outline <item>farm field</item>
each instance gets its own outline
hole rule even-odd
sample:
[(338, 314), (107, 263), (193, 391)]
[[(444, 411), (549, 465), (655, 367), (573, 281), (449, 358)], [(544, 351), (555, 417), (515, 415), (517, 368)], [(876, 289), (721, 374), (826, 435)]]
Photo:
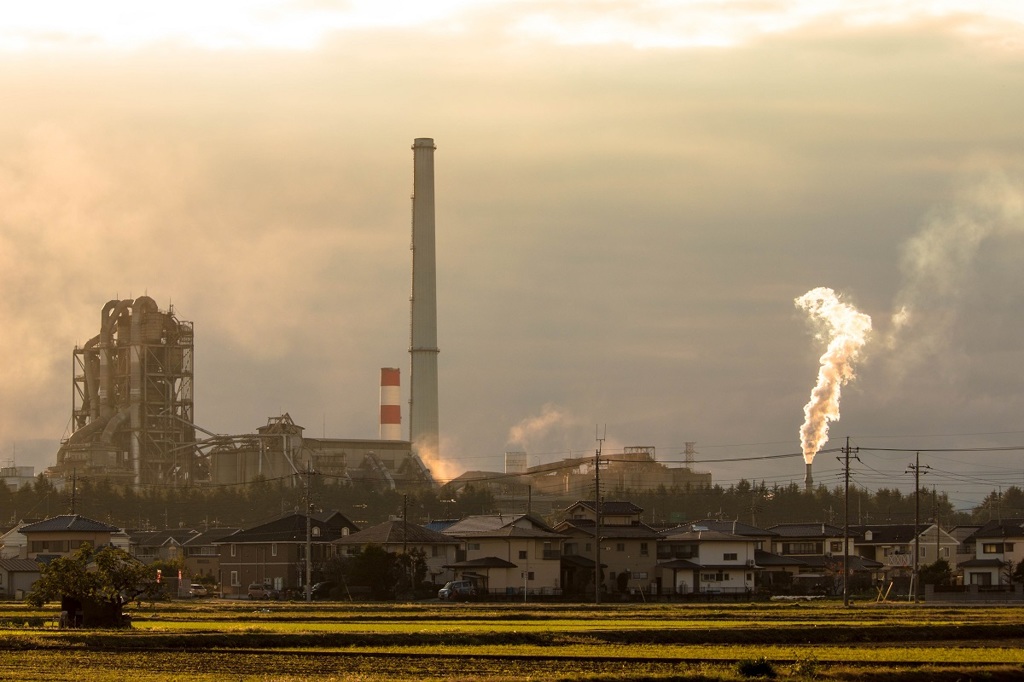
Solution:
[(559, 604), (325, 603), (206, 601), (168, 602), (132, 608), (133, 626), (129, 631), (57, 630), (55, 608), (38, 610), (14, 603), (0, 604), (0, 679), (105, 680), (485, 680), (738, 680), (768, 670), (781, 679), (1009, 680), (1024, 677), (1024, 609), (1018, 606), (958, 606), (860, 603), (847, 608), (835, 603), (755, 604), (606, 604), (600, 606)]

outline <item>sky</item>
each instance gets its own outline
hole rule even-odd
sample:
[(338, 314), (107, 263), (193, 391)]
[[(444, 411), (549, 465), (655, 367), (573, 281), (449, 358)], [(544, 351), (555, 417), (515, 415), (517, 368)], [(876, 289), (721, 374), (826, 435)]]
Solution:
[(682, 462), (687, 441), (696, 443), (695, 467), (727, 486), (742, 479), (784, 484), (804, 481), (800, 428), (830, 336), (795, 300), (822, 286), (872, 323), (841, 387), (839, 415), (814, 463), (816, 483), (840, 484), (836, 449), (851, 439), (854, 486), (914, 488), (907, 466), (919, 449), (926, 479), (965, 508), (999, 486), (1024, 485), (1024, 375), (1024, 7), (1016, 2), (904, 2), (472, 1), (417, 3), (305, 0), (154, 4), (112, 0), (83, 3), (40, 0), (4, 13), (0, 44), (0, 462), (45, 468), (70, 432), (72, 350), (99, 332), (99, 312), (107, 300), (148, 295), (195, 326), (195, 419), (209, 432), (248, 433), (286, 411), (314, 437), (376, 438), (380, 367), (399, 367), (408, 398), (411, 144), (418, 136), (435, 139), (439, 372), (442, 479), (466, 470), (502, 470), (505, 451), (527, 451), (530, 465), (593, 453), (601, 434), (605, 453), (653, 445), (661, 462)]

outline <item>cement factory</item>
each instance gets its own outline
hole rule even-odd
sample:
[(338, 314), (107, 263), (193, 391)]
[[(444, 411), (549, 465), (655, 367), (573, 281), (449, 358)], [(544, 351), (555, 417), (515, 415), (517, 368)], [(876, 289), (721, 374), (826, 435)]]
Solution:
[[(293, 477), (296, 483), (309, 471), (343, 484), (404, 491), (437, 484), (425, 463), (439, 457), (438, 368), (434, 177), (434, 140), (419, 137), (413, 143), (412, 254), (408, 439), (402, 439), (401, 372), (395, 367), (380, 369), (380, 430), (378, 439), (309, 438), (288, 413), (273, 416), (251, 433), (226, 436), (198, 426), (194, 419), (194, 323), (179, 319), (173, 308), (163, 311), (150, 296), (108, 302), (101, 308), (98, 334), (73, 351), (72, 432), (60, 445), (56, 463), (46, 473), (57, 486), (73, 477), (106, 478), (120, 485), (224, 485)], [(526, 453), (507, 453), (505, 472), (468, 472), (453, 482), (455, 489), (469, 484), (488, 485), (499, 499), (533, 494), (554, 501), (575, 500), (593, 494), (592, 458), (577, 458), (528, 468)], [(687, 445), (687, 467), (669, 468), (656, 461), (654, 447), (633, 447), (602, 464), (601, 474), (611, 488), (710, 487), (712, 475), (691, 470), (692, 444)]]

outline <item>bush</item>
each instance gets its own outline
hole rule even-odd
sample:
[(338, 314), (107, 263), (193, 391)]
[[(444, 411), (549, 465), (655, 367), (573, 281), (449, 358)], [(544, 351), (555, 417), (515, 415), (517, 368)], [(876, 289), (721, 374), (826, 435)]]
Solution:
[(762, 657), (763, 658), (751, 660), (745, 660), (738, 662), (737, 667), (738, 672), (745, 677), (774, 678), (778, 676), (772, 664), (766, 658)]

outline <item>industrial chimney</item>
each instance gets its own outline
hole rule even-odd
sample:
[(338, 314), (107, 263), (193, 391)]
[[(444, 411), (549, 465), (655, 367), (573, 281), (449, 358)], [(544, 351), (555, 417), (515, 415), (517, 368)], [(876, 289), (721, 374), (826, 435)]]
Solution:
[(812, 464), (809, 462), (806, 463), (805, 484), (805, 489), (807, 493), (812, 493), (813, 491)]
[(434, 142), (432, 138), (417, 138), (414, 142), (414, 188), (412, 200), (412, 254), (411, 337), (410, 347), (411, 363), (409, 424), (411, 441), (416, 452), (438, 455), (439, 428), (438, 399), (436, 273), (435, 262)]
[(402, 440), (401, 425), (400, 386), (400, 370), (396, 368), (381, 368), (380, 385), (380, 422), (379, 439), (384, 440)]

